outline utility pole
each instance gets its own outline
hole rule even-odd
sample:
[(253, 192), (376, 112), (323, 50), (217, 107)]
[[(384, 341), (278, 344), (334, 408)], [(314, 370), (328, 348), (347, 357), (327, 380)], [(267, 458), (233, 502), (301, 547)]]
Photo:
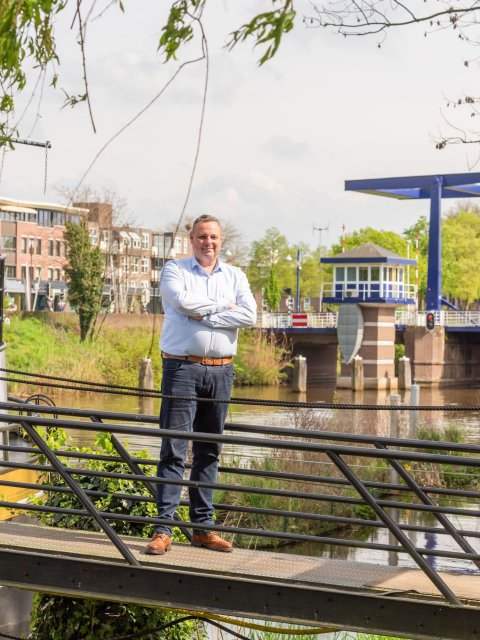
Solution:
[(323, 300), (323, 278), (321, 258), (322, 252), (322, 232), (325, 231), (328, 233), (329, 229), (329, 224), (325, 227), (315, 227), (315, 224), (313, 224), (313, 233), (318, 230), (319, 234), (319, 311), (322, 312)]

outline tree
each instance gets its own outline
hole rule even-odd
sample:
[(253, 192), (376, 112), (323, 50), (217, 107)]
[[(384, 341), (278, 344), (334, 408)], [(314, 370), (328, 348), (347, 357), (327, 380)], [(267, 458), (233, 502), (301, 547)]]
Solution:
[[(113, 7), (124, 9), (123, 0), (113, 0), (94, 13), (93, 7), (84, 7), (79, 0), (2, 0), (0, 12), (0, 81), (4, 95), (0, 102), (0, 134), (9, 140), (14, 133), (8, 123), (14, 110), (16, 94), (32, 83), (26, 69), (33, 68), (42, 76), (51, 68), (50, 83), (56, 87), (58, 82), (58, 64), (61, 60), (58, 52), (55, 27), (58, 14), (70, 7), (74, 11), (72, 24), (78, 32), (72, 32), (78, 44), (83, 76), (83, 89), (76, 95), (65, 94), (65, 103), (69, 105), (86, 102), (95, 129), (88, 88), (85, 42), (85, 35), (89, 22)], [(407, 26), (417, 23), (427, 25), (427, 32), (449, 28), (457, 36), (469, 41), (468, 29), (479, 21), (480, 9), (476, 0), (426, 0), (421, 3), (411, 0), (327, 0), (321, 4), (313, 4), (308, 15), (303, 18), (304, 25), (311, 28), (323, 27), (345, 36), (373, 35), (384, 34), (388, 29)], [(292, 0), (269, 0), (269, 8), (258, 2), (259, 12), (227, 36), (226, 46), (231, 49), (241, 42), (252, 41), (261, 52), (258, 64), (263, 64), (275, 56), (282, 42), (282, 37), (293, 29), (297, 15)], [(201, 19), (207, 0), (171, 0), (167, 21), (160, 29), (159, 49), (166, 61), (176, 58), (182, 48), (196, 38), (205, 39)]]
[(480, 274), (478, 270), (478, 264), (480, 260), (480, 210), (477, 206), (470, 208), (459, 208), (448, 213), (442, 223), (442, 288), (444, 294), (459, 301), (464, 306), (468, 306), (480, 298)]
[(270, 310), (274, 312), (277, 310), (281, 299), (281, 291), (275, 265), (272, 265), (265, 288), (264, 293), (264, 297), (267, 304)]
[(251, 257), (248, 269), (248, 276), (253, 291), (265, 291), (273, 268), (281, 290), (288, 288), (294, 290), (296, 286), (296, 260), (297, 250), (300, 250), (301, 256), (300, 287), (303, 296), (318, 296), (320, 283), (319, 256), (318, 250), (313, 251), (306, 245), (289, 245), (285, 236), (276, 228), (272, 227), (267, 230), (261, 239), (252, 243), (251, 250)]
[(66, 223), (66, 230), (65, 237), (67, 245), (67, 255), (68, 265), (65, 270), (69, 283), (69, 300), (79, 316), (81, 342), (85, 340), (94, 326), (96, 318), (101, 308), (101, 299), (103, 288), (103, 260), (99, 248), (91, 246), (89, 236), (87, 223), (83, 220), (80, 224)]

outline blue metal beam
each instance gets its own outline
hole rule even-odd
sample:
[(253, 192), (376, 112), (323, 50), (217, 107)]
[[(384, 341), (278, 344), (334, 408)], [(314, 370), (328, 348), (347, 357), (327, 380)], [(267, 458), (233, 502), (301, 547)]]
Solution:
[(431, 189), (430, 208), (429, 242), (428, 247), (428, 272), (427, 277), (426, 310), (437, 311), (441, 309), (442, 285), (441, 260), (441, 201), (442, 177), (435, 177), (432, 181)]
[(480, 197), (480, 173), (455, 174), (398, 177), (374, 179), (352, 180), (345, 182), (345, 190), (356, 191), (399, 199), (430, 199), (430, 218), (428, 268), (426, 302), (426, 309), (433, 311), (440, 310), (442, 303), (441, 246), (441, 198)]

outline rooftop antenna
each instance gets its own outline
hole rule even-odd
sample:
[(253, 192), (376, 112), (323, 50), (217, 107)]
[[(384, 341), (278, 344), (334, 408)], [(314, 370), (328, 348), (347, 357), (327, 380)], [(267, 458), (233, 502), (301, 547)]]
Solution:
[[(3, 152), (5, 155), (6, 147), (7, 143), (16, 144), (22, 144), (32, 146), (41, 147), (45, 149), (44, 179), (44, 195), (46, 194), (47, 182), (48, 158), (48, 150), (51, 149), (51, 145), (50, 141), (41, 142), (24, 139), (6, 137), (2, 136), (4, 137), (0, 137), (0, 145), (3, 145)], [(1, 174), (3, 170), (3, 157), (2, 162), (0, 170), (0, 183), (1, 181)]]

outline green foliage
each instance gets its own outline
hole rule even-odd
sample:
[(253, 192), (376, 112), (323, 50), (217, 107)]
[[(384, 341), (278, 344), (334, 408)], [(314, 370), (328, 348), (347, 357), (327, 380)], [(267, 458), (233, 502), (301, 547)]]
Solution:
[[(143, 323), (135, 324), (134, 316), (126, 316), (121, 326), (104, 325), (100, 334), (94, 342), (89, 341), (81, 342), (74, 314), (53, 314), (39, 313), (38, 317), (23, 315), (12, 315), (10, 324), (4, 327), (4, 339), (7, 344), (6, 357), (9, 368), (63, 377), (67, 374), (69, 378), (88, 381), (137, 387), (140, 362), (148, 353), (152, 339), (151, 332), (145, 329)], [(159, 387), (161, 372), (161, 360), (159, 350), (155, 347), (151, 355), (155, 389)], [(11, 392), (16, 391), (19, 386), (15, 383), (10, 383), (9, 388)], [(153, 339), (158, 342), (158, 335)]]
[[(93, 600), (82, 600), (45, 594), (36, 594), (31, 619), (31, 634), (40, 640), (100, 640), (148, 629), (153, 631), (142, 636), (151, 640), (190, 640), (194, 637), (200, 640), (206, 637), (203, 625), (190, 621), (184, 622), (161, 632), (153, 632), (158, 627), (181, 616), (178, 614), (131, 604)], [(108, 492), (109, 496), (96, 498), (92, 501), (99, 510), (116, 513), (152, 517), (156, 516), (156, 508), (152, 501), (134, 501), (133, 496), (151, 497), (143, 483), (113, 478), (94, 477), (79, 473), (76, 478), (82, 489), (90, 491)], [(98, 452), (110, 455), (115, 453), (109, 434), (105, 433), (98, 434), (95, 450), (68, 446), (65, 431), (59, 429), (48, 433), (48, 445), (54, 448), (86, 453)], [(66, 528), (79, 528), (83, 530), (96, 530), (92, 518), (59, 514), (43, 513), (40, 518), (43, 524)], [(55, 491), (34, 500), (38, 504), (73, 509), (82, 507), (73, 494)], [(81, 469), (119, 473), (125, 473), (129, 470), (124, 463), (116, 461), (83, 460), (77, 464)], [(150, 535), (151, 528), (140, 523), (113, 520), (110, 525), (121, 535)], [(50, 483), (59, 486), (65, 486), (64, 481), (54, 472), (47, 475)], [(148, 475), (154, 475), (154, 467), (143, 465), (142, 470)], [(174, 529), (173, 538), (186, 540), (178, 529)], [(138, 452), (132, 457), (143, 458), (148, 457), (146, 452)]]
[[(29, 85), (30, 79), (27, 70), (32, 68), (44, 73), (51, 64), (52, 70), (50, 85), (56, 89), (58, 81), (56, 68), (61, 64), (61, 58), (57, 52), (55, 26), (57, 15), (69, 5), (77, 6), (67, 0), (1, 0), (0, 5), (0, 81), (3, 96), (0, 100), (0, 136), (8, 145), (15, 133), (8, 127), (8, 118), (15, 110), (15, 96)], [(258, 63), (262, 64), (275, 55), (281, 43), (283, 35), (292, 30), (296, 14), (293, 8), (293, 0), (270, 0), (272, 10), (254, 16), (248, 23), (231, 33), (227, 46), (230, 50), (239, 42), (252, 38), (256, 46), (266, 47)], [(196, 37), (193, 25), (201, 16), (206, 0), (170, 0), (167, 21), (162, 27), (158, 48), (165, 56), (165, 61), (177, 58), (177, 53)], [(63, 89), (66, 105), (74, 106), (89, 99), (87, 85), (84, 81), (84, 91), (72, 95)], [(83, 32), (87, 24), (78, 7), (74, 14), (77, 30)], [(77, 43), (79, 47), (79, 58), (88, 57), (81, 36)], [(115, 6), (124, 11), (123, 0), (113, 0), (108, 6)]]
[[(412, 463), (409, 468), (417, 479), (421, 479), (426, 484), (451, 488), (477, 490), (480, 486), (480, 471), (475, 467), (450, 464), (435, 465), (427, 462), (420, 462), (416, 463)], [(417, 432), (418, 439), (436, 442), (449, 442), (461, 444), (465, 442), (464, 434), (461, 428), (455, 425), (451, 425), (443, 429), (437, 429), (430, 427), (420, 426)], [(428, 452), (438, 454), (446, 454), (461, 458), (468, 454), (460, 452), (450, 452), (432, 447)]]
[(0, 7), (0, 81), (3, 96), (0, 102), (0, 111), (4, 117), (0, 123), (0, 136), (8, 139), (7, 117), (14, 109), (14, 100), (12, 96), (25, 88), (27, 81), (25, 69), (27, 59), (39, 70), (44, 70), (50, 62), (58, 61), (53, 32), (54, 17), (66, 6), (66, 0), (2, 0)]
[(276, 342), (273, 334), (268, 336), (258, 329), (241, 330), (239, 334), (238, 352), (234, 362), (235, 384), (244, 385), (265, 385), (278, 384), (286, 375), (281, 371), (290, 364), (287, 362), (288, 351)]
[(278, 309), (281, 297), (281, 292), (278, 278), (275, 266), (272, 266), (270, 270), (269, 276), (266, 285), (264, 293), (265, 300), (270, 310), (274, 312)]
[(261, 239), (252, 243), (251, 248), (251, 258), (247, 273), (252, 290), (258, 292), (263, 290), (266, 295), (266, 289), (273, 266), (281, 292), (286, 288), (296, 289), (296, 260), (297, 248), (301, 251), (300, 289), (302, 297), (309, 296), (318, 296), (320, 287), (320, 274), (318, 250), (313, 251), (306, 245), (289, 245), (286, 237), (275, 227), (270, 227)]
[(67, 245), (67, 253), (68, 265), (65, 269), (69, 282), (69, 300), (79, 316), (80, 332), (80, 338), (82, 342), (87, 338), (101, 307), (101, 299), (103, 287), (103, 259), (99, 248), (91, 245), (86, 221), (82, 221), (79, 225), (67, 221), (66, 226), (65, 238)]
[[(256, 15), (251, 21), (232, 33), (228, 45), (231, 50), (238, 42), (244, 41), (249, 38), (253, 38), (255, 42), (255, 46), (264, 45), (268, 46), (260, 59), (259, 64), (261, 65), (274, 56), (280, 46), (283, 35), (293, 29), (296, 13), (293, 7), (293, 0), (282, 0), (282, 7), (277, 9)], [(277, 0), (272, 0), (272, 4), (276, 4)]]
[(203, 628), (199, 627), (197, 632), (197, 623), (189, 621), (181, 623), (164, 631), (156, 632), (155, 629), (182, 616), (172, 612), (149, 608), (139, 605), (91, 600), (84, 600), (50, 595), (36, 594), (31, 619), (31, 635), (38, 640), (108, 640), (113, 637), (131, 634), (147, 629), (153, 630), (140, 636), (146, 640), (191, 640), (198, 637), (200, 640), (206, 637)]
[(480, 297), (480, 276), (477, 266), (480, 259), (480, 211), (477, 206), (469, 209), (462, 208), (452, 211), (447, 215), (442, 224), (442, 269), (443, 291), (453, 298), (461, 300), (463, 304), (468, 306)]

